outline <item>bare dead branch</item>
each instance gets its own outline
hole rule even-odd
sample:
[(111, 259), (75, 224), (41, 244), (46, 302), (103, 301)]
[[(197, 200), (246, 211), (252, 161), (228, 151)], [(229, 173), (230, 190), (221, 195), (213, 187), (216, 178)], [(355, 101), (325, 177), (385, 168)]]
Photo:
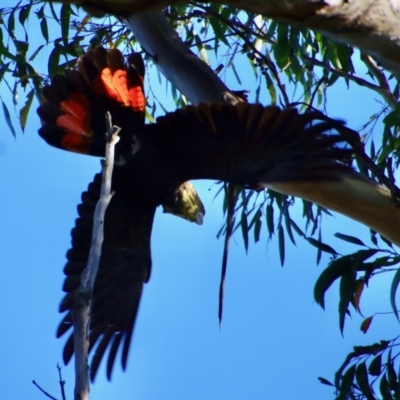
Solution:
[(62, 379), (61, 368), (57, 363), (57, 368), (59, 376), (59, 382), (61, 391), (62, 399), (62, 400), (66, 400), (65, 387), (65, 381)]
[(96, 278), (99, 265), (104, 234), (104, 220), (106, 209), (113, 195), (111, 192), (111, 180), (114, 163), (115, 146), (119, 139), (118, 135), (120, 128), (112, 126), (111, 117), (108, 112), (106, 118), (107, 130), (106, 135), (107, 139), (105, 160), (102, 161), (102, 181), (100, 194), (100, 198), (96, 206), (94, 214), (93, 231), (91, 246), (87, 266), (82, 273), (81, 284), (75, 295), (75, 305), (73, 310), (74, 332), (75, 366), (75, 389), (74, 396), (75, 400), (88, 400), (89, 396), (89, 373), (88, 358), (90, 315), (91, 306), (94, 283)]

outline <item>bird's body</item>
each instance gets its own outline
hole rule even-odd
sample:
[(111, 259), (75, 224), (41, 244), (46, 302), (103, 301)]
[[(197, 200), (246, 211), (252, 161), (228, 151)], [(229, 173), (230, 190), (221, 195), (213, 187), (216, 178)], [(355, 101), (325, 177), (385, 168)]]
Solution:
[[(126, 63), (118, 50), (107, 51), (99, 48), (79, 60), (77, 70), (67, 71), (63, 77), (53, 77), (51, 86), (43, 91), (47, 102), (37, 110), (44, 124), (39, 134), (51, 145), (73, 151), (102, 156), (104, 151), (105, 112), (110, 110), (114, 124), (121, 127), (121, 140), (117, 148), (117, 162), (112, 179), (112, 189), (116, 192), (105, 214), (105, 233), (98, 275), (95, 283), (90, 332), (90, 348), (95, 350), (91, 365), (91, 378), (95, 377), (100, 362), (108, 348), (107, 374), (110, 378), (118, 348), (122, 347), (122, 364), (125, 369), (130, 344), (143, 286), (149, 280), (151, 268), (150, 237), (155, 210), (158, 205), (163, 205), (165, 211), (199, 223), (203, 222), (204, 208), (195, 191), (187, 181), (194, 179), (213, 179), (255, 187), (264, 182), (278, 182), (334, 180), (339, 172), (350, 168), (339, 160), (349, 152), (334, 146), (343, 139), (338, 135), (325, 135), (326, 130), (340, 129), (341, 123), (330, 119), (318, 112), (300, 114), (294, 109), (281, 110), (277, 107), (240, 103), (235, 106), (218, 103), (187, 107), (157, 119), (157, 124), (144, 125), (143, 73), (136, 56)], [(63, 290), (67, 293), (59, 308), (66, 313), (56, 335), (61, 336), (72, 328), (71, 310), (74, 303), (74, 292), (78, 285), (89, 254), (94, 206), (99, 197), (99, 175), (82, 196), (82, 204), (78, 206), (79, 217), (72, 232), (72, 247), (67, 254), (68, 261), (64, 270), (66, 277)], [(64, 359), (67, 363), (73, 354), (72, 333), (65, 346)]]

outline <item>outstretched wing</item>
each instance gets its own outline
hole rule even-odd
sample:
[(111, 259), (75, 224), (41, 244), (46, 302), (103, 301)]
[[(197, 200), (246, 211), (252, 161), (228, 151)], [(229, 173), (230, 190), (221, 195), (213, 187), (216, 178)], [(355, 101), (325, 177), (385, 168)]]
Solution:
[[(98, 274), (95, 282), (90, 325), (90, 349), (92, 353), (90, 373), (91, 379), (95, 378), (99, 366), (108, 349), (107, 364), (107, 375), (110, 379), (118, 349), (122, 347), (121, 362), (125, 370), (130, 343), (137, 315), (144, 283), (149, 280), (151, 267), (150, 239), (156, 204), (146, 197), (135, 183), (134, 177), (130, 176), (126, 169), (118, 168), (114, 170), (112, 188), (116, 192), (107, 209), (104, 226), (104, 239)], [(64, 363), (69, 363), (74, 351), (71, 310), (74, 305), (74, 292), (79, 286), (82, 272), (86, 265), (91, 242), (94, 208), (99, 198), (101, 179), (101, 175), (97, 174), (86, 192), (82, 193), (82, 202), (78, 207), (79, 217), (72, 232), (72, 247), (67, 254), (67, 263), (64, 270), (66, 276), (63, 288), (66, 294), (60, 305), (60, 312), (67, 312), (57, 330), (57, 337), (70, 333), (63, 352)]]
[(349, 158), (351, 150), (337, 145), (345, 140), (339, 133), (344, 123), (329, 118), (318, 112), (299, 114), (296, 109), (281, 109), (277, 107), (254, 104), (239, 103), (235, 106), (222, 103), (203, 104), (196, 106), (189, 106), (158, 118), (156, 124), (147, 125), (144, 134), (152, 139), (153, 143), (157, 145), (162, 156), (176, 172), (181, 181), (196, 179), (215, 179), (255, 187), (263, 183), (301, 181), (330, 180), (337, 179), (338, 172), (351, 168), (341, 161)]

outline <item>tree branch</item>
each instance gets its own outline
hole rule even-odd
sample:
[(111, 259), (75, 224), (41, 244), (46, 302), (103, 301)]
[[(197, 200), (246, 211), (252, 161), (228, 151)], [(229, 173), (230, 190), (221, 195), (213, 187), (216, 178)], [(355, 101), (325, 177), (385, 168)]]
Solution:
[(393, 203), (391, 191), (370, 179), (356, 172), (345, 172), (338, 176), (339, 181), (314, 182), (288, 183), (267, 183), (263, 184), (264, 187), (289, 195), (300, 197), (329, 209), (340, 213), (360, 222), (378, 232), (383, 236), (400, 247), (400, 243), (400, 208)]
[(89, 373), (88, 358), (90, 315), (91, 305), (94, 285), (99, 265), (104, 234), (103, 226), (106, 209), (113, 195), (111, 192), (111, 180), (114, 163), (114, 154), (115, 146), (119, 139), (118, 133), (121, 129), (112, 126), (110, 113), (106, 115), (107, 127), (107, 134), (106, 155), (105, 159), (102, 163), (102, 181), (99, 201), (96, 205), (94, 216), (92, 240), (90, 250), (87, 266), (82, 273), (80, 286), (76, 292), (75, 297), (75, 305), (73, 310), (74, 336), (75, 362), (75, 389), (74, 396), (75, 400), (87, 400), (89, 397)]
[[(390, 71), (399, 79), (400, 75), (400, 26), (398, 22), (400, 18), (400, 0), (355, 0), (351, 1), (341, 0), (224, 0), (223, 3), (272, 18), (278, 21), (304, 28), (308, 28), (316, 30), (335, 40), (360, 48), (364, 52), (370, 54), (381, 64)], [(68, 2), (85, 6), (87, 10), (98, 16), (108, 13), (125, 16), (161, 9), (168, 5), (181, 3), (181, 0), (62, 0)], [(223, 1), (212, 1), (219, 4)]]
[(139, 42), (146, 52), (152, 56), (154, 61), (158, 68), (168, 80), (194, 104), (201, 102), (226, 101), (233, 104), (237, 103), (238, 98), (230, 92), (226, 86), (218, 77), (213, 70), (194, 54), (183, 42), (167, 20), (165, 16), (162, 12), (153, 12), (145, 14), (140, 14), (128, 17), (124, 22), (132, 31)]

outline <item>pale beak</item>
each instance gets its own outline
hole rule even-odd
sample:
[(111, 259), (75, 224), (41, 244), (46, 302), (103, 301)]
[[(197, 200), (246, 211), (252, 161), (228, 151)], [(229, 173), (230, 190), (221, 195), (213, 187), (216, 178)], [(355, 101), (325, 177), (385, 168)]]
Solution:
[(197, 217), (195, 221), (196, 224), (201, 225), (203, 224), (204, 214), (200, 212), (198, 214), (197, 212)]

